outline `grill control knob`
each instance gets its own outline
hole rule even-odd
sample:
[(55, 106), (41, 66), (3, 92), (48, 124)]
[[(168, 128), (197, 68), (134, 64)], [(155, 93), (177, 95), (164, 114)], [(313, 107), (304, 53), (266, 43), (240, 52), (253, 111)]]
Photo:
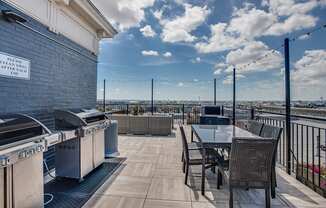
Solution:
[(38, 146), (37, 148), (37, 152), (41, 152), (43, 148), (42, 146)]
[(19, 158), (25, 158), (26, 156), (26, 151), (23, 151), (19, 153)]

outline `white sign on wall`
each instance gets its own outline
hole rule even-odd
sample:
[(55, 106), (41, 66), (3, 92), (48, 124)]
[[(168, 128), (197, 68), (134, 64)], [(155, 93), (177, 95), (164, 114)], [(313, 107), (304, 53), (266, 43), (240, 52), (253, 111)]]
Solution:
[(0, 53), (0, 76), (2, 76), (10, 78), (25, 79), (29, 80), (30, 78), (30, 60), (29, 60), (19, 57), (1, 52)]

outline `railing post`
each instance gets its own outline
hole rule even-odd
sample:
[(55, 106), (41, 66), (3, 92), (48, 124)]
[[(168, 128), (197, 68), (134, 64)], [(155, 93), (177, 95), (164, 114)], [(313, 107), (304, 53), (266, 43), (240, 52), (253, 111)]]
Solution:
[(250, 111), (250, 119), (253, 120), (255, 119), (255, 110), (253, 106)]
[(154, 79), (152, 79), (151, 82), (151, 112), (153, 116), (154, 110), (154, 104), (153, 91), (154, 83)]
[(284, 47), (285, 67), (285, 123), (286, 143), (287, 152), (286, 161), (287, 166), (286, 164), (287, 173), (291, 175), (291, 117), (290, 119), (291, 114), (291, 110), (290, 85), (290, 66), (289, 47), (289, 39), (285, 37), (284, 43)]
[(216, 77), (214, 80), (214, 105), (216, 105)]
[(185, 106), (186, 105), (182, 104), (182, 121), (184, 125), (185, 123)]
[(106, 103), (105, 99), (107, 98), (105, 98), (106, 90), (106, 81), (104, 78), (103, 89), (103, 111), (106, 112)]
[(127, 115), (129, 115), (129, 104), (127, 104)]
[(224, 116), (224, 105), (222, 105), (221, 108), (221, 115)]
[(233, 113), (232, 124), (235, 125), (235, 119), (236, 111), (235, 113), (236, 109), (236, 105), (235, 107), (236, 103), (236, 70), (234, 66), (233, 71)]

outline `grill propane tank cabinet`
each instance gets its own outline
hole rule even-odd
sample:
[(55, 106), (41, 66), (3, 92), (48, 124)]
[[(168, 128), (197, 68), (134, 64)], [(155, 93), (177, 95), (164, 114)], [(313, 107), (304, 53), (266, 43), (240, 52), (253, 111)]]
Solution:
[(7, 114), (5, 115), (0, 115), (0, 208), (40, 207), (43, 207), (43, 152), (45, 149), (45, 142), (48, 137), (54, 137), (50, 133), (48, 129), (36, 120), (29, 116), (17, 114)]
[(105, 159), (104, 146), (105, 148), (104, 132), (109, 123), (105, 114), (94, 109), (87, 110), (85, 109), (77, 109), (73, 110), (55, 110), (54, 114), (55, 120), (55, 126), (56, 130), (66, 131), (67, 130), (75, 130), (75, 138), (63, 142), (57, 145), (56, 150), (55, 166), (56, 170), (56, 176), (60, 177), (76, 179), (80, 180), (94, 169), (103, 163)]

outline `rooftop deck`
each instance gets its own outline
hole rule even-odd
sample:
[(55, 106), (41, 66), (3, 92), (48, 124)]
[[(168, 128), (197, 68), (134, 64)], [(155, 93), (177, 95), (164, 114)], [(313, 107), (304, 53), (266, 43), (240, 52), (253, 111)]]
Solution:
[[(163, 208), (167, 207), (184, 208), (201, 208), (228, 207), (228, 190), (226, 184), (219, 190), (216, 189), (216, 175), (207, 169), (206, 189), (206, 193), (203, 197), (200, 192), (200, 166), (191, 168), (190, 178), (188, 187), (184, 183), (184, 175), (181, 168), (181, 141), (179, 132), (174, 132), (173, 136), (165, 137), (137, 136), (119, 136), (119, 145), (120, 157), (125, 157), (126, 159), (116, 172), (99, 189), (85, 205), (84, 207), (113, 208)], [(278, 168), (277, 173), (278, 186), (276, 199), (272, 199), (272, 207), (325, 207), (326, 199), (325, 199)], [(234, 201), (235, 207), (264, 207), (265, 203), (264, 198), (264, 192), (259, 190), (239, 190), (235, 192)], [(190, 138), (190, 129), (187, 127), (188, 133), (188, 138)]]

